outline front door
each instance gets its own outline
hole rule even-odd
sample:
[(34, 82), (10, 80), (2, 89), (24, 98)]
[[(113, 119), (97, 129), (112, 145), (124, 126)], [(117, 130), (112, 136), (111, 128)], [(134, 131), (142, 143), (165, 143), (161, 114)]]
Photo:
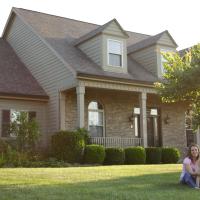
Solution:
[[(158, 109), (156, 108), (148, 108), (147, 111), (147, 144), (149, 147), (160, 146), (161, 146), (161, 142), (160, 125), (160, 113)], [(134, 123), (135, 131), (134, 129), (135, 135), (135, 137), (140, 137), (140, 108), (136, 107), (134, 109)]]
[(159, 125), (158, 120), (159, 120), (158, 116), (148, 116), (147, 119), (147, 140), (148, 146), (152, 147), (155, 146), (160, 146), (160, 137), (158, 133), (159, 133), (159, 129), (158, 131), (159, 128), (158, 123)]
[(154, 146), (154, 128), (153, 121), (153, 117), (147, 117), (147, 142), (148, 146)]

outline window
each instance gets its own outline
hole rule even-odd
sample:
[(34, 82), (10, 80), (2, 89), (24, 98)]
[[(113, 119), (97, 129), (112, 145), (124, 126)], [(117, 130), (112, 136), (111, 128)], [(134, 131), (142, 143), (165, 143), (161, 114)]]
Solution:
[(2, 122), (1, 126), (2, 124), (1, 135), (3, 137), (11, 137), (15, 136), (11, 133), (10, 132), (10, 123), (15, 121), (19, 124), (21, 123), (18, 120), (18, 116), (20, 116), (23, 112), (27, 118), (27, 120), (31, 120), (36, 117), (36, 112), (32, 111), (31, 112), (18, 110), (12, 109), (10, 110), (2, 110)]
[(122, 67), (122, 42), (113, 40), (108, 40), (108, 65), (114, 66), (117, 67)]
[(173, 50), (162, 49), (160, 50), (161, 58), (161, 75), (163, 75), (166, 71), (164, 67), (164, 63), (168, 62), (167, 61), (162, 54), (163, 53), (173, 52), (171, 51)]
[(103, 108), (101, 104), (95, 101), (91, 101), (88, 107), (88, 117), (89, 131), (92, 137), (103, 137), (104, 121), (104, 117)]
[(10, 113), (10, 120), (11, 122), (15, 122), (15, 121), (19, 124), (20, 124), (19, 119), (20, 116), (23, 112), (24, 116), (25, 114), (27, 119), (28, 119), (28, 112), (24, 111), (13, 110), (13, 108)]
[(161, 51), (161, 67), (160, 65), (161, 69), (160, 67), (161, 75), (162, 75), (166, 72), (164, 67), (164, 63), (168, 62), (167, 61), (162, 54), (163, 53), (167, 53), (167, 50), (163, 49), (161, 49), (160, 53)]

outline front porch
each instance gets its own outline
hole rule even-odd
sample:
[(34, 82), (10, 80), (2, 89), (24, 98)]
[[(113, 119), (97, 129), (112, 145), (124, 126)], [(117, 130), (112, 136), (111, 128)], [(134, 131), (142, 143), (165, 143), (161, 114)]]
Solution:
[(185, 122), (184, 107), (181, 105), (163, 105), (158, 98), (153, 88), (121, 84), (114, 84), (102, 82), (86, 81), (81, 81), (78, 86), (62, 92), (60, 100), (60, 111), (61, 115), (60, 124), (61, 129), (66, 130), (73, 130), (79, 127), (88, 129), (91, 137), (91, 143), (103, 145), (106, 147), (118, 147), (141, 146), (171, 146), (181, 148), (186, 145), (185, 128)]

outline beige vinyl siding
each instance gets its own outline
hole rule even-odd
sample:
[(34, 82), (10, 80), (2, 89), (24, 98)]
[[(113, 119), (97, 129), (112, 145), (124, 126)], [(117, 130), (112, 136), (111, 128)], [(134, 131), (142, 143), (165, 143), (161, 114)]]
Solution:
[(115, 21), (111, 22), (113, 23), (110, 23), (108, 27), (106, 27), (106, 29), (102, 32), (105, 34), (113, 35), (123, 37), (125, 36), (123, 32), (119, 26), (117, 25)]
[(13, 20), (12, 26), (6, 36), (6, 40), (8, 41), (22, 61), (23, 61), (33, 75), (44, 89), (48, 95), (49, 95), (50, 99), (48, 103), (48, 132), (52, 133), (59, 129), (59, 88), (64, 88), (66, 83), (68, 79), (72, 79), (73, 75), (67, 68), (62, 61), (58, 59), (58, 58), (50, 48), (26, 25), (16, 16)]
[(46, 103), (37, 102), (33, 101), (12, 100), (10, 100), (0, 99), (0, 135), (1, 137), (2, 119), (2, 110), (9, 110), (13, 109), (19, 111), (32, 111), (36, 112), (36, 120), (37, 120), (42, 134), (41, 139), (42, 139), (42, 143), (45, 143), (46, 141), (46, 134), (43, 133), (45, 133), (47, 128), (46, 119)]
[(172, 40), (167, 33), (164, 33), (160, 39), (158, 40), (158, 44), (160, 44), (172, 47), (176, 47), (176, 46), (173, 42)]
[(156, 46), (154, 45), (149, 47), (133, 53), (131, 55), (132, 58), (134, 59), (143, 66), (149, 71), (155, 75), (157, 76), (157, 53)]
[(102, 36), (100, 35), (101, 36), (96, 36), (91, 39), (86, 41), (86, 42), (83, 43), (78, 46), (87, 56), (97, 64), (100, 66), (102, 65)]

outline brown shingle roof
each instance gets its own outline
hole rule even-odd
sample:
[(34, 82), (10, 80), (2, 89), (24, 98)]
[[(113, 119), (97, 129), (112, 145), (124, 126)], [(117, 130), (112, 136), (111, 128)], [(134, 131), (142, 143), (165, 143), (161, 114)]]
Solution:
[[(132, 81), (153, 82), (158, 79), (140, 65), (134, 61), (128, 63), (128, 73), (126, 74), (121, 73), (107, 72), (102, 69), (102, 67), (96, 64), (90, 59), (80, 50), (74, 46), (74, 42), (78, 39), (85, 36), (92, 31), (97, 30), (101, 26), (94, 24), (79, 21), (47, 14), (42, 13), (23, 9), (19, 8), (14, 8), (13, 11), (15, 12), (34, 29), (37, 33), (39, 35), (46, 40), (46, 41), (62, 58), (65, 62), (79, 74), (88, 74), (98, 76), (104, 76), (110, 78), (127, 79)], [(142, 34), (131, 32), (126, 31), (129, 36), (127, 40), (127, 44), (130, 45), (132, 44), (150, 37), (150, 36)], [(133, 73), (133, 69), (139, 69)], [(130, 60), (132, 58), (127, 58)]]
[(11, 47), (6, 41), (1, 38), (0, 39), (0, 95), (7, 96), (19, 96), (35, 98), (40, 99), (48, 99), (48, 96), (31, 74), (25, 66), (20, 60), (15, 53)]

